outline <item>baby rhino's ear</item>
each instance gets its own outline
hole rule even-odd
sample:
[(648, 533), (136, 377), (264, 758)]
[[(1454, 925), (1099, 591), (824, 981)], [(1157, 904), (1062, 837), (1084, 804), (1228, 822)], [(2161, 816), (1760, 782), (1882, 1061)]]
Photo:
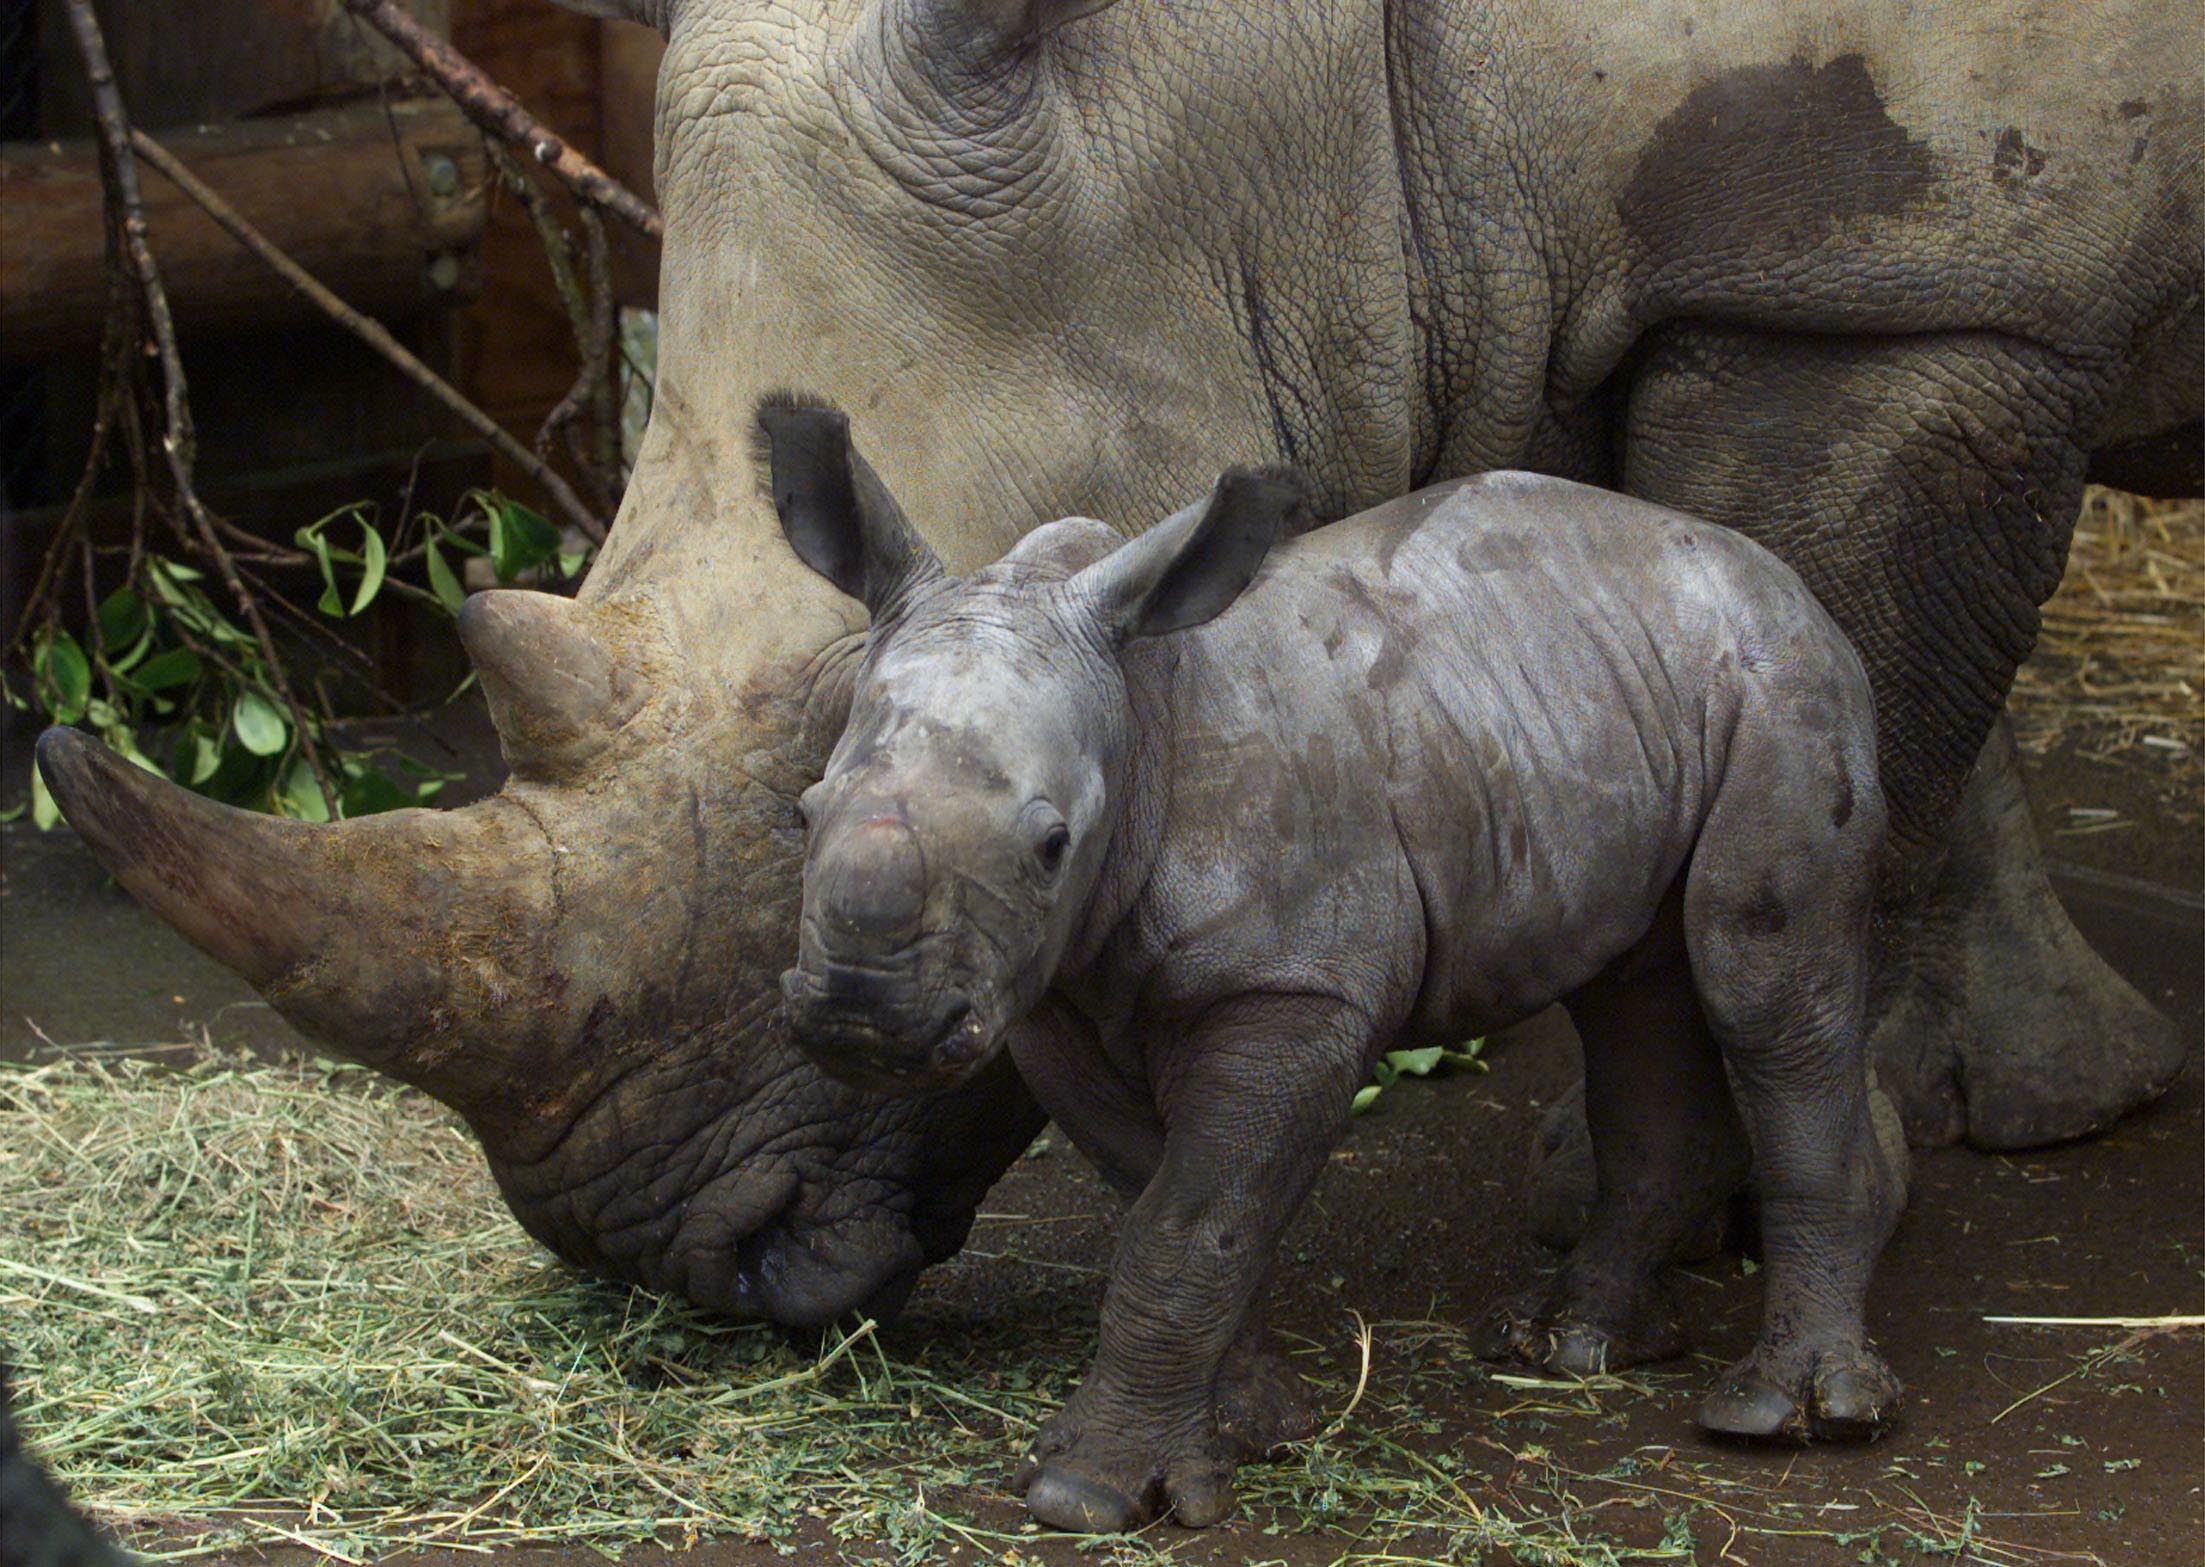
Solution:
[(938, 559), (910, 526), (895, 499), (852, 444), (847, 416), (838, 410), (778, 394), (767, 398), (757, 410), (761, 464), (768, 472), (771, 498), (789, 543), (805, 563), (845, 593), (864, 602), (876, 626), (889, 619), (911, 588), (943, 574)]
[(1251, 582), (1275, 538), (1299, 531), (1306, 505), (1303, 486), (1291, 477), (1275, 472), (1228, 468), (1207, 499), (1172, 516), (1075, 576), (1072, 584), (1106, 626), (1120, 639), (1155, 636), (1199, 625), (1222, 613)]

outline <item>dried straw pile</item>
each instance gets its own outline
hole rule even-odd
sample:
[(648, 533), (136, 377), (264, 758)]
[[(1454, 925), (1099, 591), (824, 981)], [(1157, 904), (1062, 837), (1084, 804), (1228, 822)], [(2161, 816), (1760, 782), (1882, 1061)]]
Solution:
[(2023, 750), (2037, 755), (2064, 744), (2095, 760), (2118, 759), (2153, 769), (2162, 798), (2184, 820), (2205, 816), (2205, 579), (2205, 502), (2161, 503), (2095, 487), (2088, 494), (2062, 584), (2046, 608), (2038, 651), (2019, 673), (2010, 706)]
[[(1032, 1528), (1001, 1492), (1014, 1455), (1093, 1351), (1093, 1317), (1056, 1297), (1017, 1298), (1051, 1275), (1011, 1258), (999, 1314), (927, 1324), (884, 1346), (870, 1323), (797, 1347), (772, 1330), (713, 1321), (668, 1298), (579, 1278), (532, 1244), (508, 1218), (466, 1133), (432, 1102), (349, 1067), (275, 1066), (198, 1054), (180, 1069), (89, 1053), (36, 1068), (0, 1067), (0, 1312), (26, 1433), (96, 1519), (140, 1550), (185, 1556), (289, 1541), (358, 1567), (405, 1548), (571, 1543), (613, 1552), (631, 1540), (751, 1539), (818, 1561), (825, 1539), (852, 1542), (851, 1560), (900, 1564), (1031, 1562)], [(1356, 1528), (1342, 1563), (1457, 1562), (1489, 1553), (1569, 1567), (1689, 1558), (1689, 1544), (1627, 1553), (1602, 1514), (1555, 1484), (1492, 1495), (1486, 1450), (1432, 1459), (1423, 1395), (1479, 1373), (1460, 1333), (1437, 1323), (1379, 1324), (1389, 1371), (1340, 1428), (1242, 1476), (1242, 1498), (1283, 1531)], [(1348, 1403), (1357, 1356), (1343, 1343), (1307, 1359), (1314, 1386), (1334, 1408)], [(1137, 1541), (1107, 1548), (1099, 1562), (1176, 1560)], [(1567, 1396), (1597, 1415), (1600, 1394), (1573, 1388)]]

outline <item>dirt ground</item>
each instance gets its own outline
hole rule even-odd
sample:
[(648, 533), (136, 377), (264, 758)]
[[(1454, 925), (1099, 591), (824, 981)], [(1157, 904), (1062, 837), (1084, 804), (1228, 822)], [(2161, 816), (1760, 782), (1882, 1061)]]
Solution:
[[(2205, 1095), (2195, 1063), (2164, 1101), (2092, 1143), (2012, 1157), (1949, 1149), (1922, 1160), (1912, 1208), (1878, 1274), (1871, 1325), (1908, 1388), (1902, 1429), (1872, 1448), (1794, 1452), (1726, 1448), (1696, 1436), (1688, 1416), (1700, 1382), (1750, 1343), (1758, 1284), (1736, 1258), (1690, 1271), (1680, 1285), (1702, 1339), (1697, 1360), (1591, 1390), (1504, 1384), (1483, 1374), (1460, 1345), (1486, 1300), (1527, 1288), (1553, 1260), (1522, 1235), (1519, 1185), (1539, 1110), (1575, 1071), (1570, 1045), (1537, 1028), (1496, 1050), (1491, 1072), (1389, 1090), (1340, 1151), (1287, 1242), (1274, 1322), (1335, 1388), (1352, 1382), (1357, 1317), (1374, 1325), (1369, 1401), (1349, 1419), (1408, 1409), (1411, 1450), (1473, 1497), (1557, 1507), (1656, 1559), (1772, 1564), (2071, 1561), (2159, 1567), (2198, 1561), (2205, 1512), (2205, 1334), (1994, 1324), (1990, 1316), (2148, 1317), (2205, 1311)], [(19, 824), (5, 829), (6, 1054), (35, 1041), (26, 1020), (56, 1039), (175, 1036), (177, 1025), (209, 1018), (236, 1037), (279, 1043), (282, 1026), (145, 920), (58, 835), (36, 843)], [(2103, 764), (2062, 752), (2029, 763), (2029, 784), (2062, 891), (2089, 935), (2192, 1032), (2205, 1032), (2205, 835), (2154, 774), (2149, 752)], [(930, 1274), (886, 1345), (1001, 1332), (1005, 1312), (1091, 1320), (1116, 1222), (1116, 1202), (1055, 1136), (1049, 1153), (1021, 1161), (992, 1195), (966, 1254)], [(1245, 1507), (1228, 1526), (1199, 1535), (1161, 1525), (1137, 1542), (1101, 1547), (1041, 1535), (964, 1559), (1060, 1564), (1151, 1561), (1317, 1567), (1355, 1552), (1354, 1521), (1317, 1527)], [(955, 1502), (987, 1526), (1016, 1532), (1022, 1515), (1000, 1488), (1010, 1451)], [(802, 1538), (794, 1560), (824, 1564), (892, 1561), (884, 1549), (820, 1532)], [(759, 1567), (792, 1559), (764, 1546), (706, 1542), (679, 1557), (709, 1567)], [(581, 1551), (514, 1550), (498, 1567), (580, 1567)], [(2117, 831), (2070, 832), (2076, 804), (2134, 823)], [(224, 1558), (305, 1564), (307, 1553), (279, 1550)], [(411, 1558), (427, 1567), (460, 1567), (457, 1553)], [(624, 1559), (645, 1567), (672, 1553), (638, 1549)]]

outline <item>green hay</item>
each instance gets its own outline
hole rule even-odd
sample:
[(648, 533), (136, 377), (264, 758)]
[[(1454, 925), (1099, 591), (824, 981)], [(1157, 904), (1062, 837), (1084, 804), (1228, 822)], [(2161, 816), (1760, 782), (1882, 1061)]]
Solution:
[[(470, 1137), (435, 1104), (356, 1069), (201, 1057), (178, 1069), (92, 1052), (38, 1067), (0, 1069), (0, 1309), (26, 1433), (99, 1520), (138, 1549), (175, 1557), (289, 1541), (351, 1563), (409, 1548), (584, 1543), (612, 1553), (633, 1540), (751, 1539), (794, 1549), (801, 1530), (849, 1541), (853, 1561), (1034, 1561), (1035, 1536), (1001, 1497), (1015, 1455), (1093, 1352), (1093, 1312), (1017, 1302), (982, 1320), (935, 1320), (884, 1345), (869, 1323), (797, 1347), (772, 1330), (715, 1321), (665, 1297), (579, 1278), (529, 1241), (505, 1214)], [(1733, 1530), (1801, 1533), (1797, 1520), (1672, 1469), (1619, 1517), (1616, 1498), (1580, 1501), (1577, 1476), (1543, 1451), (1473, 1435), (1449, 1450), (1430, 1405), (1479, 1371), (1459, 1331), (1439, 1322), (1376, 1323), (1380, 1372), (1365, 1379), (1354, 1345), (1307, 1346), (1305, 1370), (1326, 1407), (1347, 1412), (1319, 1439), (1241, 1473), (1240, 1493), (1258, 1534), (1329, 1533), (1342, 1566), (1510, 1560), (1570, 1567), (1694, 1557), (1690, 1520), (1712, 1505)], [(1649, 1390), (1641, 1381), (1514, 1379), (1510, 1414), (1603, 1421)], [(1204, 1536), (1165, 1529), (1089, 1547), (1098, 1563), (1210, 1560)], [(1611, 1520), (1647, 1544), (1619, 1544)]]

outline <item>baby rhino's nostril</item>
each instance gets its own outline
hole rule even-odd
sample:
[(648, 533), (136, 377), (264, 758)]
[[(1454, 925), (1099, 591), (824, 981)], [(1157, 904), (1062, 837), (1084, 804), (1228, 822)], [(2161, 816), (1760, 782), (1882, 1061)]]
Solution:
[(955, 1071), (970, 1065), (984, 1053), (986, 1044), (986, 1028), (980, 1020), (973, 1016), (968, 1002), (959, 999), (945, 1015), (943, 1031), (933, 1051), (936, 1068), (946, 1071)]

